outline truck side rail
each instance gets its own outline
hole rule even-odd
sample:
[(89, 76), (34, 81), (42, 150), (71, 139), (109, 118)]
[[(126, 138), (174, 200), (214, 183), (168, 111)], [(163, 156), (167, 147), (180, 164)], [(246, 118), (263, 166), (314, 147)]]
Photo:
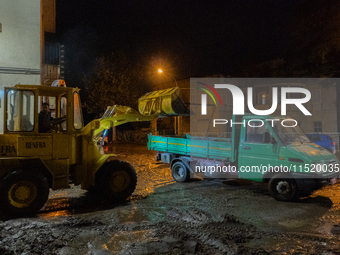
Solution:
[(148, 149), (162, 152), (166, 152), (180, 155), (184, 155), (203, 158), (211, 159), (224, 160), (230, 160), (232, 155), (232, 146), (231, 139), (227, 138), (217, 138), (195, 137), (178, 137), (160, 136), (149, 134), (148, 137)]

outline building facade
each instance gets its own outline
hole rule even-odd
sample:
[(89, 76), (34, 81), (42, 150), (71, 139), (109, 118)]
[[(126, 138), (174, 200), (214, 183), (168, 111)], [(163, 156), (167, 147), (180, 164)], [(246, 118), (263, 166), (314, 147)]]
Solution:
[[(232, 83), (230, 79), (226, 80), (222, 78), (218, 80), (203, 79), (191, 80), (192, 83), (203, 80), (207, 84), (213, 87), (215, 83), (222, 84), (235, 84), (242, 90), (244, 97), (244, 102), (245, 112), (251, 113), (247, 105), (247, 98), (251, 97), (255, 109), (260, 110), (266, 110), (271, 108), (273, 103), (273, 88), (277, 88), (278, 93), (277, 98), (277, 107), (275, 112), (270, 115), (282, 116), (281, 107), (281, 91), (282, 87), (297, 87), (304, 88), (310, 91), (311, 95), (311, 99), (302, 105), (312, 114), (307, 116), (295, 105), (288, 104), (286, 108), (286, 116), (296, 120), (305, 133), (310, 133), (329, 134), (339, 146), (340, 141), (339, 137), (340, 127), (340, 101), (339, 103), (340, 93), (339, 81), (337, 78), (319, 79), (258, 79), (243, 79), (239, 82)], [(194, 126), (191, 122), (191, 133), (203, 136), (226, 137), (230, 137), (231, 128), (229, 124), (213, 126), (212, 119), (225, 119), (229, 121), (232, 117), (233, 107), (233, 98), (231, 92), (226, 89), (218, 89), (223, 105), (215, 105), (208, 96), (207, 115), (201, 115), (201, 94), (205, 92), (198, 90), (192, 90), (191, 101), (192, 102), (191, 109), (195, 122)], [(302, 93), (287, 93), (287, 99), (301, 99), (306, 96)], [(248, 87), (252, 87), (252, 95), (248, 95)]]
[[(47, 68), (45, 64), (45, 32), (55, 33), (55, 0), (0, 0), (0, 92), (0, 132), (3, 132), (3, 88), (13, 86), (16, 84), (23, 84), (40, 85), (45, 84), (46, 77), (52, 74), (52, 68)], [(58, 68), (54, 71), (53, 78), (57, 78), (60, 71)]]

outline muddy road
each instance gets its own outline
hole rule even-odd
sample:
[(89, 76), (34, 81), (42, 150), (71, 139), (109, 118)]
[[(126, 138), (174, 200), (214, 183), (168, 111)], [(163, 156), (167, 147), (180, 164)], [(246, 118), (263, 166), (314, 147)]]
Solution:
[(340, 183), (325, 187), (308, 197), (304, 197), (293, 203), (276, 202), (269, 194), (266, 184), (239, 180), (195, 179), (188, 183), (178, 183), (174, 182), (167, 165), (154, 163), (154, 152), (146, 150), (146, 146), (120, 144), (110, 149), (120, 158), (129, 162), (135, 167), (138, 177), (138, 185), (131, 199), (123, 204), (106, 204), (91, 194), (73, 186), (69, 190), (51, 191), (49, 201), (35, 218), (6, 219), (0, 218), (0, 254), (195, 254), (340, 254)]

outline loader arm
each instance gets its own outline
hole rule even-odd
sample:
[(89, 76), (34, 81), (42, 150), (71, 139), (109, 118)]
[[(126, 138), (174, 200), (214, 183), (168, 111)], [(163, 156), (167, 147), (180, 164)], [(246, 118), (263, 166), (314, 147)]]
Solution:
[(103, 116), (100, 120), (100, 127), (93, 132), (95, 136), (99, 134), (104, 130), (130, 122), (149, 121), (154, 119), (157, 118), (160, 114), (161, 113), (157, 112), (151, 115), (146, 116), (141, 114), (135, 110), (130, 107), (124, 106), (120, 106), (116, 105), (114, 106), (109, 106)]
[(102, 118), (93, 120), (85, 126), (81, 133), (82, 136), (89, 136), (93, 135), (93, 141), (97, 143), (102, 134), (102, 131), (110, 129), (112, 127), (118, 126), (130, 122), (149, 121), (158, 117), (159, 113), (157, 112), (151, 115), (146, 116), (141, 114), (135, 110), (130, 107), (124, 106), (120, 106), (117, 105), (113, 106), (109, 106), (104, 114)]
[[(110, 129), (112, 127), (118, 126), (129, 122), (150, 121), (159, 117), (160, 116), (188, 116), (190, 113), (184, 102), (180, 96), (180, 89), (177, 87), (168, 89), (150, 92), (142, 96), (139, 100), (138, 108), (139, 112), (127, 106), (118, 106), (120, 105), (109, 106), (101, 118), (90, 122), (83, 130), (82, 135), (93, 135), (93, 141), (97, 143), (102, 134), (102, 131)], [(90, 134), (93, 130), (95, 131)]]

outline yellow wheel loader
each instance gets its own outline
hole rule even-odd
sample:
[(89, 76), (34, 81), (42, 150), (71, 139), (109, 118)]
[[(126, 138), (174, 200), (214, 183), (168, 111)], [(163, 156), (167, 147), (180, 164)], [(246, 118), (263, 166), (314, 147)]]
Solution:
[[(84, 127), (79, 92), (79, 88), (42, 86), (34, 85), (18, 85), (4, 89), (4, 118), (3, 122), (4, 132), (0, 136), (0, 210), (4, 213), (10, 215), (23, 216), (35, 214), (43, 207), (48, 198), (50, 188), (54, 190), (69, 188), (69, 184), (81, 185), (82, 189), (96, 188), (101, 197), (115, 201), (121, 201), (126, 199), (134, 192), (137, 182), (137, 178), (135, 170), (129, 163), (117, 160), (108, 160), (111, 154), (102, 155), (99, 150), (97, 144), (103, 130), (132, 121), (149, 121), (161, 115), (174, 115), (178, 114), (171, 108), (171, 102), (178, 102), (178, 88), (170, 89), (159, 92), (148, 93), (140, 99), (139, 106), (141, 114), (127, 106), (109, 106), (101, 119), (94, 120)], [(55, 122), (50, 131), (43, 133), (39, 132), (39, 113), (42, 107), (42, 102), (48, 102), (51, 114), (55, 120), (62, 118), (63, 122)]]

